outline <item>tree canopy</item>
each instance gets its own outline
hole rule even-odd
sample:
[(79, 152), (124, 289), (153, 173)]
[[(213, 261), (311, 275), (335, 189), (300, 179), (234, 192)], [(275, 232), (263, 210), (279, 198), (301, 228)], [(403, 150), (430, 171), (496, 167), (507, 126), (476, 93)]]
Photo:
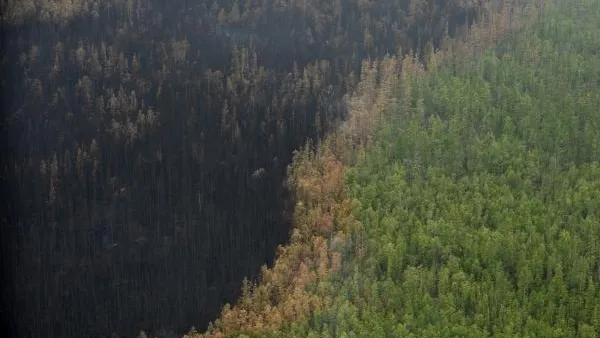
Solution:
[(423, 76), (409, 76), (397, 94), (398, 100), (388, 108), (363, 161), (348, 170), (345, 183), (354, 202), (353, 214), (363, 224), (349, 242), (365, 241), (365, 256), (352, 249), (343, 251), (343, 266), (328, 279), (317, 279), (307, 287), (328, 304), (301, 321), (285, 325), (266, 334), (230, 335), (238, 337), (547, 337), (599, 337), (600, 331), (600, 135), (597, 131), (600, 124), (600, 8), (597, 1), (587, 0), (569, 3), (555, 2), (540, 12), (539, 22), (506, 38), (502, 43), (475, 59), (459, 59)]

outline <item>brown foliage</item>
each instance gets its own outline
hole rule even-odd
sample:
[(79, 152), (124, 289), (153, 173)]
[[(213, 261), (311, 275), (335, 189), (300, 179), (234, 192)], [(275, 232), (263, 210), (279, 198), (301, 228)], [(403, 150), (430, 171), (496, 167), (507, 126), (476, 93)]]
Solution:
[(510, 0), (508, 1), (503, 1), (499, 7), (494, 10), (493, 6), (489, 6), (483, 20), (472, 25), (467, 32), (462, 38), (451, 41), (447, 41), (443, 44), (447, 46), (445, 50), (436, 52), (437, 65), (447, 64), (451, 59), (462, 59), (475, 57), (501, 40), (511, 32), (519, 29), (524, 26), (531, 24), (537, 17), (538, 12), (543, 6), (544, 1), (534, 2), (527, 0)]
[[(344, 166), (328, 148), (323, 147), (314, 154), (306, 153), (298, 155), (291, 178), (295, 183), (294, 188), (299, 202), (295, 212), (296, 227), (293, 232), (290, 244), (285, 247), (280, 247), (277, 260), (271, 269), (263, 268), (261, 282), (253, 288), (246, 287), (242, 298), (234, 308), (226, 306), (220, 319), (213, 324), (214, 329), (200, 337), (221, 337), (233, 332), (254, 332), (277, 329), (282, 323), (301, 319), (311, 312), (321, 309), (327, 300), (310, 293), (306, 289), (307, 285), (318, 278), (325, 278), (332, 269), (337, 270), (341, 265), (342, 254), (330, 252), (327, 237), (332, 236), (337, 224), (347, 224), (352, 223), (342, 219), (350, 217), (348, 201), (344, 199)], [(335, 245), (340, 247), (346, 239), (340, 231), (335, 237)]]

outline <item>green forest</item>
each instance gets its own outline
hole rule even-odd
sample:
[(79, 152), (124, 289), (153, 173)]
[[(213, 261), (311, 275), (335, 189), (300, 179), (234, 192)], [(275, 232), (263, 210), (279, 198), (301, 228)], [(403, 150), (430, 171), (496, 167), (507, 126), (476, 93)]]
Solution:
[(405, 74), (375, 127), (372, 142), (342, 178), (352, 204), (351, 215), (363, 225), (349, 233), (347, 242), (329, 241), (329, 251), (342, 254), (342, 264), (326, 278), (315, 278), (307, 286), (309, 293), (325, 300), (319, 310), (311, 310), (305, 319), (284, 324), (275, 330), (243, 330), (225, 335), (235, 337), (600, 337), (600, 119), (600, 2), (593, 0), (547, 3), (533, 25), (507, 36), (501, 43), (474, 58), (451, 58), (442, 62), (432, 55), (423, 74)]

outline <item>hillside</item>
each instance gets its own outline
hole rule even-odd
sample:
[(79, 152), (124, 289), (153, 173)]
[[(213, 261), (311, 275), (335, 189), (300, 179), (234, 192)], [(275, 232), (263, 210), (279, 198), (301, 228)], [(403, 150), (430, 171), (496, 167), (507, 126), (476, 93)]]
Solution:
[[(600, 133), (600, 4), (593, 0), (547, 3), (536, 11), (537, 23), (507, 36), (499, 45), (473, 58), (454, 50), (454, 55), (432, 54), (424, 70), (410, 57), (402, 59), (402, 77), (388, 76), (400, 60), (386, 59), (377, 67), (363, 66), (363, 89), (356, 95), (373, 99), (367, 110), (383, 112), (381, 118), (360, 116), (358, 121), (374, 125), (374, 133), (350, 152), (339, 150), (340, 144), (349, 146), (344, 134), (356, 142), (364, 130), (359, 127), (350, 137), (342, 132), (325, 141), (316, 152), (306, 151), (297, 155), (292, 180), (297, 185), (296, 230), (291, 245), (281, 250), (282, 264), (298, 263), (289, 290), (282, 286), (277, 268), (263, 272), (263, 282), (251, 289), (234, 309), (226, 308), (221, 318), (205, 336), (254, 337), (599, 337), (600, 329)], [(381, 79), (377, 94), (369, 93), (368, 79), (375, 81), (375, 72)], [(292, 312), (301, 314), (298, 320), (277, 320)], [(267, 299), (274, 293), (278, 302)]]

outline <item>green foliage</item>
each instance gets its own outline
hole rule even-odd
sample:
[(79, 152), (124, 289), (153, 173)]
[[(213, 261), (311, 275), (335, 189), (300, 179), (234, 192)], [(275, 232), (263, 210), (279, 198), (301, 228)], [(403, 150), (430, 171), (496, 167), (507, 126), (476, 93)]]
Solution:
[(412, 82), (412, 97), (400, 98), (410, 104), (403, 110), (396, 110), (380, 128), (375, 145), (361, 164), (350, 170), (347, 183), (354, 197), (358, 199), (356, 215), (364, 225), (369, 244), (365, 260), (347, 259), (341, 273), (330, 281), (335, 287), (327, 289), (333, 305), (304, 322), (283, 328), (268, 337), (484, 337), (597, 337), (600, 333), (600, 259), (600, 113), (600, 14), (594, 1), (583, 1), (553, 8), (539, 24), (512, 37), (474, 62), (464, 62), (452, 71), (441, 69), (427, 78)]

